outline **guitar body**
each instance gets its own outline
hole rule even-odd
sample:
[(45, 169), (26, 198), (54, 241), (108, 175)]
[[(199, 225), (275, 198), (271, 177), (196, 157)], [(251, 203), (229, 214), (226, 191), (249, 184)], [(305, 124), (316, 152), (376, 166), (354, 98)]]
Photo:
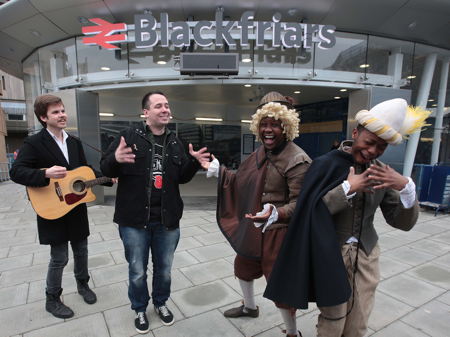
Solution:
[(94, 201), (96, 198), (90, 187), (86, 187), (84, 182), (88, 180), (92, 180), (96, 178), (92, 169), (86, 166), (82, 166), (73, 170), (67, 171), (66, 178), (54, 179), (51, 178), (48, 186), (42, 187), (27, 187), (27, 192), (33, 208), (39, 216), (46, 219), (53, 220), (62, 217), (79, 204)]

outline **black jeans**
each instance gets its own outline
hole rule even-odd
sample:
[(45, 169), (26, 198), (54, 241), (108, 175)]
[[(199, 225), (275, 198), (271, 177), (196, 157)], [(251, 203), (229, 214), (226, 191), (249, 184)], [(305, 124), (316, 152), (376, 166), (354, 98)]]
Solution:
[[(47, 288), (46, 289), (47, 293), (52, 294), (57, 294), (61, 289), (63, 270), (68, 262), (68, 242), (51, 246), (50, 259), (46, 283)], [(89, 280), (88, 267), (88, 250), (87, 246), (88, 244), (87, 239), (75, 242), (71, 242), (72, 249), (74, 260), (74, 274), (76, 279), (83, 280)]]

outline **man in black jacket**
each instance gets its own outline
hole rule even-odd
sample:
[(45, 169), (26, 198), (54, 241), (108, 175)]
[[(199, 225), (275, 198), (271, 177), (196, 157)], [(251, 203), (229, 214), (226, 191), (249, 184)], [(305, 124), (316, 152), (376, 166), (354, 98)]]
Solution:
[(164, 325), (171, 325), (174, 321), (173, 315), (167, 307), (166, 302), (170, 296), (171, 268), (174, 254), (180, 236), (179, 221), (182, 215), (183, 205), (179, 190), (179, 185), (190, 181), (203, 163), (210, 160), (205, 148), (195, 152), (189, 143), (189, 155), (187, 155), (180, 140), (166, 127), (170, 120), (171, 113), (167, 99), (162, 92), (150, 92), (143, 97), (142, 106), (146, 121), (141, 127), (126, 129), (112, 142), (101, 161), (101, 169), (106, 176), (119, 178), (114, 219), (119, 226), (120, 236), (124, 244), (125, 256), (129, 264), (129, 295), (132, 310), (136, 311), (135, 326), (138, 333), (145, 333), (149, 331), (149, 324), (146, 314), (147, 305), (150, 299), (147, 284), (147, 267), (150, 248), (153, 265), (152, 298), (155, 310)]
[[(37, 134), (27, 138), (22, 146), (10, 172), (11, 179), (15, 182), (26, 186), (35, 187), (47, 186), (51, 178), (65, 178), (67, 170), (87, 165), (85, 156), (81, 142), (64, 131), (67, 125), (67, 117), (62, 100), (58, 97), (51, 95), (43, 95), (36, 98), (34, 105), (34, 111), (37, 118), (44, 128)], [(88, 286), (89, 277), (88, 270), (88, 246), (89, 227), (86, 203), (77, 206), (65, 215), (55, 220), (48, 220), (37, 215), (38, 232), (40, 244), (50, 244), (50, 260), (46, 283), (46, 310), (59, 318), (69, 318), (74, 315), (73, 311), (60, 300), (63, 269), (68, 262), (68, 241), (71, 243), (74, 259), (74, 270), (78, 291), (86, 303), (93, 304), (97, 299), (95, 294)]]

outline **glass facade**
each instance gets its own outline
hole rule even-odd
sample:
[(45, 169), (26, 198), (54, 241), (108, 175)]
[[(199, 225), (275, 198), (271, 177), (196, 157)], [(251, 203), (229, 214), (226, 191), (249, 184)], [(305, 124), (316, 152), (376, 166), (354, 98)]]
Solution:
[[(417, 96), (425, 62), (427, 56), (434, 53), (438, 55), (429, 97), (428, 108), (435, 108), (439, 89), (440, 71), (443, 59), (450, 56), (450, 51), (416, 43), (363, 34), (335, 32), (336, 44), (330, 49), (320, 49), (315, 41), (311, 48), (294, 48), (274, 47), (267, 43), (262, 47), (255, 46), (255, 41), (250, 39), (248, 46), (235, 45), (231, 47), (225, 46), (217, 47), (213, 44), (206, 47), (201, 47), (194, 44), (184, 47), (168, 47), (136, 48), (134, 43), (122, 44), (115, 50), (108, 50), (95, 46), (84, 45), (81, 41), (82, 37), (72, 38), (39, 48), (23, 62), (23, 68), (27, 107), (27, 118), (34, 118), (32, 106), (34, 98), (43, 93), (72, 88), (86, 88), (97, 85), (113, 85), (124, 88), (137, 83), (172, 81), (170, 85), (198, 82), (207, 79), (216, 85), (221, 85), (228, 81), (238, 83), (255, 80), (256, 84), (308, 86), (311, 80), (318, 86), (341, 88), (347, 84), (354, 89), (362, 89), (371, 86), (393, 87), (412, 90), (411, 104), (416, 104)], [(242, 125), (224, 125), (191, 124), (179, 117), (178, 122), (171, 126), (186, 143), (207, 144), (214, 153), (221, 154), (227, 166), (232, 168), (239, 164), (242, 152)], [(234, 76), (199, 76), (179, 75), (179, 56), (181, 52), (234, 52), (239, 54), (239, 74)], [(124, 127), (127, 122), (101, 120), (102, 147), (106, 146), (119, 127)], [(346, 127), (344, 119), (341, 124), (333, 123), (330, 138), (339, 138)], [(429, 145), (421, 142), (418, 153), (427, 153)], [(261, 93), (257, 87), (254, 97), (246, 100), (252, 102), (260, 99)], [(303, 122), (308, 118), (306, 111), (312, 107), (303, 107), (304, 111)], [(318, 147), (325, 149), (329, 145), (324, 143)], [(315, 108), (315, 118), (320, 115)], [(417, 162), (427, 161), (425, 157)], [(238, 124), (240, 120), (231, 118)]]

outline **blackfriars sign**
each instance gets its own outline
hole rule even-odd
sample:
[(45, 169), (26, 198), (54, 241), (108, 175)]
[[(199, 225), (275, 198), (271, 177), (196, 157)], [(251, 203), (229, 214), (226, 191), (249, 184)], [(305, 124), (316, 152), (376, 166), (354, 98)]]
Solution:
[[(253, 21), (255, 12), (249, 11), (244, 12), (239, 21), (224, 21), (223, 11), (216, 10), (215, 21), (184, 21), (170, 22), (168, 14), (164, 12), (160, 14), (159, 21), (151, 14), (136, 14), (134, 18), (134, 25), (127, 25), (123, 23), (110, 23), (102, 19), (96, 18), (90, 20), (96, 26), (86, 26), (82, 28), (83, 34), (91, 36), (83, 38), (83, 43), (89, 45), (98, 45), (108, 49), (115, 49), (120, 48), (112, 43), (121, 43), (134, 42), (137, 48), (147, 48), (156, 46), (159, 42), (162, 47), (167, 47), (171, 44), (176, 47), (189, 46), (192, 39), (198, 46), (207, 47), (213, 44), (220, 47), (226, 45), (233, 47), (237, 45), (237, 39), (242, 47), (249, 45), (249, 40), (255, 40), (256, 47), (263, 47), (266, 40), (270, 40), (273, 47), (283, 46), (287, 48), (311, 48), (314, 42), (320, 49), (330, 49), (336, 44), (335, 31), (335, 26), (329, 25), (308, 24), (293, 22), (281, 22), (281, 13), (275, 13), (272, 17), (272, 21)], [(134, 31), (134, 38), (128, 34), (121, 33)]]

